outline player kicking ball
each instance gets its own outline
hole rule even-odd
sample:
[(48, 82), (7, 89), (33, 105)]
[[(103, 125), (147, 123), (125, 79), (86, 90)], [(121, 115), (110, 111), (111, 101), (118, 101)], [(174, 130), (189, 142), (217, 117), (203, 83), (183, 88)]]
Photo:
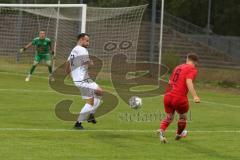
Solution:
[(79, 88), (83, 99), (84, 99), (86, 103), (85, 104), (81, 110), (78, 118), (76, 122), (74, 127), (77, 129), (84, 129), (82, 125), (82, 122), (86, 121), (90, 122), (94, 124), (98, 122), (95, 119), (94, 114), (99, 106), (100, 104), (100, 96), (102, 96), (103, 92), (103, 91), (96, 83), (91, 80), (88, 74), (88, 67), (94, 63), (90, 60), (89, 55), (87, 48), (89, 45), (89, 35), (84, 33), (82, 33), (78, 35), (77, 40), (77, 44), (72, 50), (68, 59), (66, 63), (66, 71), (69, 75), (71, 72), (71, 76), (75, 85), (75, 86)]
[(166, 113), (166, 117), (162, 120), (160, 124), (160, 128), (158, 131), (160, 137), (160, 141), (167, 144), (167, 140), (164, 134), (167, 128), (173, 120), (174, 118), (175, 110), (179, 115), (177, 132), (176, 135), (175, 140), (179, 140), (187, 135), (187, 131), (185, 130), (187, 121), (187, 113), (189, 109), (189, 105), (187, 95), (189, 90), (193, 98), (195, 103), (199, 103), (200, 99), (197, 94), (194, 88), (193, 82), (197, 75), (197, 71), (196, 66), (198, 62), (198, 58), (196, 54), (188, 54), (187, 59), (185, 64), (180, 65), (175, 68), (170, 78), (169, 83), (169, 87), (166, 92), (164, 96), (164, 108)]
[[(37, 65), (43, 60), (45, 60), (47, 67), (48, 65), (49, 75), (49, 79), (52, 81), (54, 81), (54, 79), (52, 75), (52, 66), (51, 55), (52, 54), (54, 57), (54, 52), (51, 45), (51, 41), (50, 39), (46, 37), (46, 32), (43, 30), (42, 29), (39, 33), (39, 37), (34, 38), (32, 42), (31, 42), (21, 49), (20, 48), (20, 53), (22, 53), (32, 46), (35, 46), (36, 48), (36, 53), (34, 59), (34, 61), (29, 73), (26, 78), (25, 81), (30, 81), (30, 79)], [(50, 55), (50, 51), (51, 53)]]

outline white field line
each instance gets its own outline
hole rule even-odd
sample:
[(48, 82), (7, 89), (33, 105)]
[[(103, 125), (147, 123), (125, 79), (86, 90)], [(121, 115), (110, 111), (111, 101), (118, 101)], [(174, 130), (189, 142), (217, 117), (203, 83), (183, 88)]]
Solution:
[(229, 107), (234, 108), (239, 108), (240, 110), (240, 106), (228, 104), (223, 103), (219, 103), (210, 101), (201, 101), (201, 103), (211, 104), (216, 105)]
[[(35, 131), (52, 132), (105, 132), (120, 133), (118, 132), (125, 133), (156, 133), (156, 130), (121, 130), (101, 129), (97, 130), (97, 129), (84, 130), (66, 129), (53, 129), (47, 128), (49, 129), (39, 128), (0, 128), (0, 132), (3, 131), (31, 131), (29, 132)], [(190, 129), (189, 133), (240, 133), (240, 130), (193, 130), (191, 131)], [(169, 130), (166, 132), (171, 132), (175, 133), (177, 131), (173, 130)]]

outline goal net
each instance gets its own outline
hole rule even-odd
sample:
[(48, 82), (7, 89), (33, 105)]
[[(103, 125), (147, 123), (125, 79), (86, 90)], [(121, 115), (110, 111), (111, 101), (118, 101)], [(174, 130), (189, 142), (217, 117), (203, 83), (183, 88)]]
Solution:
[[(147, 5), (119, 8), (108, 8), (86, 7), (86, 5), (80, 4), (68, 5), (70, 4), (48, 5), (10, 5), (8, 6), (0, 5), (0, 48), (1, 70), (6, 71), (26, 73), (32, 63), (35, 52), (34, 48), (29, 49), (21, 55), (18, 50), (28, 43), (32, 41), (32, 39), (38, 36), (38, 32), (42, 29), (46, 31), (47, 37), (52, 40), (52, 44), (56, 49), (56, 66), (63, 64), (66, 60), (72, 49), (76, 44), (76, 37), (78, 33), (87, 32), (91, 36), (89, 49), (90, 55), (93, 55), (99, 58), (103, 61), (103, 68), (105, 72), (110, 72), (111, 59), (113, 55), (121, 53), (126, 54), (129, 60), (134, 61), (136, 60), (136, 54), (139, 32), (142, 16)], [(43, 71), (48, 72), (45, 68)]]

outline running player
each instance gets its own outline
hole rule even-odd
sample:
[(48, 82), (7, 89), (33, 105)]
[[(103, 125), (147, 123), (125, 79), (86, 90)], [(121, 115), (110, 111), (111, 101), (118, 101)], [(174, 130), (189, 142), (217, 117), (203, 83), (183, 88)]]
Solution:
[(167, 143), (167, 139), (164, 135), (164, 133), (167, 128), (173, 120), (174, 118), (175, 111), (179, 114), (178, 127), (176, 135), (175, 140), (178, 140), (186, 136), (187, 132), (184, 130), (186, 126), (187, 114), (187, 113), (189, 109), (189, 105), (187, 95), (189, 90), (193, 98), (195, 103), (199, 103), (200, 99), (197, 94), (194, 88), (193, 82), (197, 75), (197, 71), (196, 66), (198, 62), (198, 58), (196, 54), (188, 54), (187, 58), (186, 63), (178, 66), (174, 69), (173, 73), (170, 78), (169, 83), (169, 87), (166, 92), (164, 98), (164, 106), (166, 114), (166, 118), (162, 120), (160, 124), (160, 129), (158, 130), (160, 138), (160, 142)]
[(83, 129), (82, 122), (86, 120), (94, 124), (97, 122), (94, 117), (94, 114), (97, 108), (99, 107), (100, 103), (100, 97), (103, 93), (103, 91), (96, 83), (91, 80), (88, 74), (88, 69), (89, 65), (93, 65), (93, 62), (90, 60), (87, 48), (89, 45), (89, 35), (85, 33), (82, 33), (78, 35), (77, 40), (77, 44), (73, 49), (66, 63), (66, 71), (68, 74), (71, 73), (71, 76), (76, 87), (78, 87), (80, 90), (82, 97), (85, 101), (86, 102), (84, 106), (81, 110), (78, 118), (76, 122), (74, 127), (77, 129)]
[(50, 51), (54, 57), (54, 52), (51, 45), (51, 41), (50, 39), (46, 37), (46, 32), (43, 30), (42, 29), (39, 33), (39, 37), (34, 38), (32, 42), (31, 42), (21, 49), (20, 48), (20, 53), (22, 53), (30, 47), (33, 46), (37, 47), (36, 48), (36, 53), (34, 59), (34, 61), (29, 73), (26, 78), (25, 81), (29, 81), (37, 65), (44, 59), (48, 67), (49, 73), (49, 79), (53, 81), (54, 79), (52, 75), (52, 64)]

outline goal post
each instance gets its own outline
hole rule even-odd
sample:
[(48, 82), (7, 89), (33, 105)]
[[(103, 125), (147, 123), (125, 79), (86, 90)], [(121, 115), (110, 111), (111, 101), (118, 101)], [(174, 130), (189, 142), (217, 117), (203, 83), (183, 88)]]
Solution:
[[(164, 0), (161, 0), (161, 9), (160, 24), (160, 30), (159, 45), (159, 53), (158, 57), (159, 56), (158, 62), (161, 66), (162, 64), (162, 57), (163, 43), (163, 29), (164, 15), (164, 4), (165, 4)], [(159, 72), (158, 74), (160, 77), (161, 73), (161, 69), (159, 69)]]

